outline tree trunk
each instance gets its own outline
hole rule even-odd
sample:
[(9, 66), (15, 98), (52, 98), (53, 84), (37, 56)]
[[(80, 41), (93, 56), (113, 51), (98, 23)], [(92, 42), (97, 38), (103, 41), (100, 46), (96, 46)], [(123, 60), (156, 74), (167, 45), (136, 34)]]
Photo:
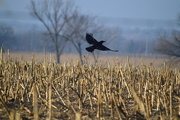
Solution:
[(80, 61), (81, 65), (83, 64), (82, 53), (81, 49), (79, 52)]
[(82, 44), (78, 43), (78, 47), (76, 47), (77, 50), (79, 54), (80, 62), (82, 66), (83, 63), (82, 56), (82, 52), (81, 45)]
[(56, 59), (57, 63), (60, 63), (60, 56), (59, 52), (58, 45), (55, 45), (56, 53)]
[(56, 55), (57, 63), (60, 63), (60, 56), (57, 52)]
[(94, 52), (92, 53), (94, 60), (94, 62), (97, 63), (98, 61), (98, 55), (96, 56)]

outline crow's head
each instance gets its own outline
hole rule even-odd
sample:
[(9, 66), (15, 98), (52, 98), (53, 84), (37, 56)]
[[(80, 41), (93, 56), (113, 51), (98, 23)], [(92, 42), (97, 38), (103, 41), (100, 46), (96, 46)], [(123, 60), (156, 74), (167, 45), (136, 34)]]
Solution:
[(98, 42), (100, 43), (101, 43), (101, 44), (105, 42), (106, 41), (101, 40), (103, 41)]

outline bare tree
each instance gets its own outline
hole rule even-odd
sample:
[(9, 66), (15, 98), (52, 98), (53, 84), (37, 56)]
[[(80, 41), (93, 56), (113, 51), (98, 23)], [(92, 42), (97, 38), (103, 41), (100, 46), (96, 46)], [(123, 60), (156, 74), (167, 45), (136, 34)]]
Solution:
[(13, 30), (10, 26), (4, 25), (0, 25), (0, 45), (1, 47), (4, 43), (5, 42), (8, 40), (12, 39), (13, 37)]
[[(170, 35), (164, 35), (158, 38), (158, 44), (156, 48), (156, 50), (162, 53), (170, 56), (177, 57), (179, 58), (180, 56), (180, 31), (175, 31)], [(178, 16), (178, 22), (180, 22), (180, 13)], [(180, 25), (179, 23), (178, 25)]]
[(94, 21), (95, 17), (91, 17), (87, 15), (83, 15), (81, 14), (77, 11), (76, 11), (73, 16), (71, 20), (68, 21), (64, 34), (66, 39), (68, 39), (73, 45), (77, 51), (78, 52), (81, 64), (83, 64), (82, 53), (82, 49), (83, 51), (82, 46), (85, 41), (86, 43), (85, 36), (86, 32), (90, 30), (92, 28), (97, 28), (95, 24), (94, 25)]
[(75, 9), (74, 5), (72, 1), (69, 1), (63, 2), (63, 0), (45, 0), (37, 1), (33, 0), (31, 1), (30, 10), (31, 14), (41, 22), (45, 27), (47, 31), (47, 34), (52, 42), (56, 52), (57, 62), (58, 63), (60, 63), (60, 57), (62, 53), (64, 48), (67, 41), (61, 36), (64, 36), (62, 31), (65, 27), (66, 23), (71, 19), (74, 13)]
[(178, 31), (174, 32), (169, 36), (165, 35), (158, 38), (159, 43), (158, 44), (157, 48), (156, 49), (160, 52), (167, 55), (178, 57), (180, 57), (180, 32), (176, 32)]
[(1, 46), (4, 53), (6, 49), (14, 49), (14, 51), (17, 45), (16, 42), (17, 44), (16, 36), (14, 34), (13, 28), (11, 26), (3, 24), (0, 24), (0, 48)]

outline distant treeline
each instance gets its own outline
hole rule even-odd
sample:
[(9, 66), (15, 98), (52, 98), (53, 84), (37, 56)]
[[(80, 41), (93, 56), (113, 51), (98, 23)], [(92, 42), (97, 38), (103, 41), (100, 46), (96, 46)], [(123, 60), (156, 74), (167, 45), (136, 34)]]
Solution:
[[(117, 28), (113, 30), (116, 32), (116, 37), (112, 38), (114, 39), (108, 39), (108, 37), (104, 38), (109, 47), (112, 47), (119, 50), (120, 53), (142, 54), (144, 53), (146, 54), (150, 54), (158, 52), (154, 50), (157, 43), (157, 37), (158, 37), (162, 34), (167, 33), (167, 30), (161, 29), (133, 29), (125, 30), (118, 28), (117, 30)], [(17, 31), (12, 27), (8, 25), (0, 25), (0, 46), (4, 47), (5, 51), (9, 49), (10, 51), (17, 52), (23, 52), (21, 51), (30, 52), (43, 52), (45, 48), (47, 52), (55, 52), (54, 48), (52, 44), (53, 44), (45, 33), (45, 31), (39, 30), (34, 28), (22, 31)], [(63, 51), (65, 53), (77, 53), (75, 48), (74, 47), (71, 42), (67, 42), (65, 47)], [(88, 46), (88, 45), (84, 39), (84, 43), (82, 45), (82, 52), (84, 53), (86, 52), (84, 48)], [(99, 37), (104, 35), (93, 33), (95, 35), (98, 40), (104, 39)], [(107, 34), (105, 33), (101, 33), (102, 34)], [(172, 31), (168, 31), (169, 33)]]

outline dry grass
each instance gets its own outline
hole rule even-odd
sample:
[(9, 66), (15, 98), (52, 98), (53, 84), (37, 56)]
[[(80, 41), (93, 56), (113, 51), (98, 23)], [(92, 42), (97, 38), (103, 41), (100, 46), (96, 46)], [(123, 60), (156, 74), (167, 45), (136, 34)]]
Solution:
[(88, 62), (81, 66), (78, 61), (61, 64), (57, 64), (52, 60), (50, 63), (46, 55), (42, 63), (35, 60), (35, 57), (31, 57), (29, 61), (23, 60), (12, 60), (11, 57), (3, 57), (0, 61), (0, 119), (9, 119), (13, 120), (24, 119), (28, 120), (29, 119), (64, 119), (77, 120), (84, 119), (88, 120), (105, 119), (142, 119), (140, 120), (149, 119), (157, 119), (166, 120), (173, 119), (178, 120), (180, 113), (180, 70), (176, 68), (170, 68), (165, 64), (161, 67), (156, 67), (152, 64), (144, 64), (138, 65), (130, 64), (128, 61), (123, 63), (117, 59), (112, 62), (104, 62), (107, 64), (89, 64)]

